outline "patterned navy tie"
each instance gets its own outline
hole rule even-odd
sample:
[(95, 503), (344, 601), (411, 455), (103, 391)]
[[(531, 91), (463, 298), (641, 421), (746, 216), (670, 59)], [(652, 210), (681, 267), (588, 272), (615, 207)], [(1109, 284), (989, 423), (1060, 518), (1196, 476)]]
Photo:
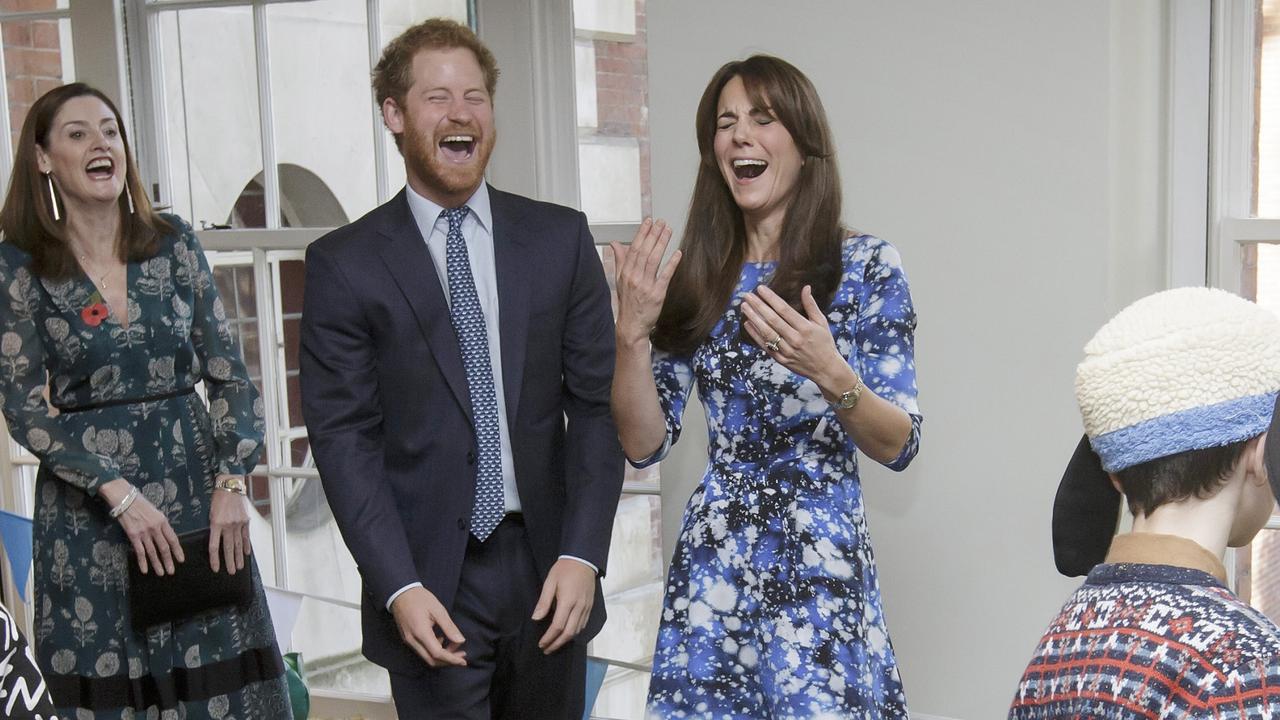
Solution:
[(443, 215), (448, 221), (446, 260), (450, 298), (450, 316), (461, 348), (471, 402), (478, 447), (478, 466), (470, 532), (479, 540), (484, 541), (503, 519), (505, 508), (500, 452), (499, 420), (494, 380), (490, 360), (486, 325), (470, 266), (468, 254), (461, 228), (469, 209), (464, 207), (444, 210)]

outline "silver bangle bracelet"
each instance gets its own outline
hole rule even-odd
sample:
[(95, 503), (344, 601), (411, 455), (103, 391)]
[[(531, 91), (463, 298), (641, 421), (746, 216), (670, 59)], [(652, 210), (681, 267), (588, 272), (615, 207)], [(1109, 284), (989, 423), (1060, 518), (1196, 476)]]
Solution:
[(109, 511), (109, 514), (112, 519), (116, 519), (126, 512), (135, 500), (139, 492), (137, 486), (132, 486), (130, 491), (120, 503)]

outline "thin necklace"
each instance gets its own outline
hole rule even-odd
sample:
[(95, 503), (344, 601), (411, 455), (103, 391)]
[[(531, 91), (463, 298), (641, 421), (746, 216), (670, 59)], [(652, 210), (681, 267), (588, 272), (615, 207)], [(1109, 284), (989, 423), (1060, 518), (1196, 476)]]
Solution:
[[(106, 279), (112, 275), (118, 268), (112, 267), (98, 277), (97, 284), (104, 289), (107, 289)], [(92, 280), (92, 274), (88, 271), (89, 264), (89, 260), (86, 254), (81, 254), (79, 255), (82, 265)]]

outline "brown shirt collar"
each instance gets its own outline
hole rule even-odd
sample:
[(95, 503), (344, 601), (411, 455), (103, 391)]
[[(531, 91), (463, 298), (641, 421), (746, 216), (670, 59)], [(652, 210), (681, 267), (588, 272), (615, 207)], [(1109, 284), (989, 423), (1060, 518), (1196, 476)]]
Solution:
[(1200, 570), (1213, 576), (1225, 585), (1227, 580), (1225, 567), (1219, 558), (1199, 544), (1189, 539), (1173, 535), (1149, 533), (1131, 533), (1115, 536), (1105, 559), (1105, 563), (1132, 563), (1168, 565)]

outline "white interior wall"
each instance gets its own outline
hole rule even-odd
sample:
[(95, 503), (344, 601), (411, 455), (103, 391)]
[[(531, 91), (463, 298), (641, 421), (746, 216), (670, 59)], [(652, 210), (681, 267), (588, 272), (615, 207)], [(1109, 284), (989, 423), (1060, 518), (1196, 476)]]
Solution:
[[(1077, 582), (1056, 575), (1051, 558), (1049, 519), (1057, 479), (1081, 432), (1071, 382), (1084, 342), (1114, 311), (1167, 282), (1167, 254), (1161, 224), (1164, 6), (1158, 0), (1057, 2), (1046, 0), (921, 1), (908, 3), (838, 0), (780, 3), (769, 0), (647, 0), (654, 210), (656, 214), (682, 225), (698, 159), (691, 120), (704, 84), (720, 64), (760, 50), (796, 63), (816, 83), (838, 138), (848, 223), (892, 241), (901, 250), (920, 317), (917, 358), (924, 425), (921, 455), (905, 473), (893, 474), (864, 461), (863, 480), (890, 631), (901, 662), (909, 703), (916, 713), (969, 720), (1002, 716), (1040, 632)], [(706, 461), (701, 417), (689, 417), (684, 438), (662, 469), (667, 553), (682, 509)]]

